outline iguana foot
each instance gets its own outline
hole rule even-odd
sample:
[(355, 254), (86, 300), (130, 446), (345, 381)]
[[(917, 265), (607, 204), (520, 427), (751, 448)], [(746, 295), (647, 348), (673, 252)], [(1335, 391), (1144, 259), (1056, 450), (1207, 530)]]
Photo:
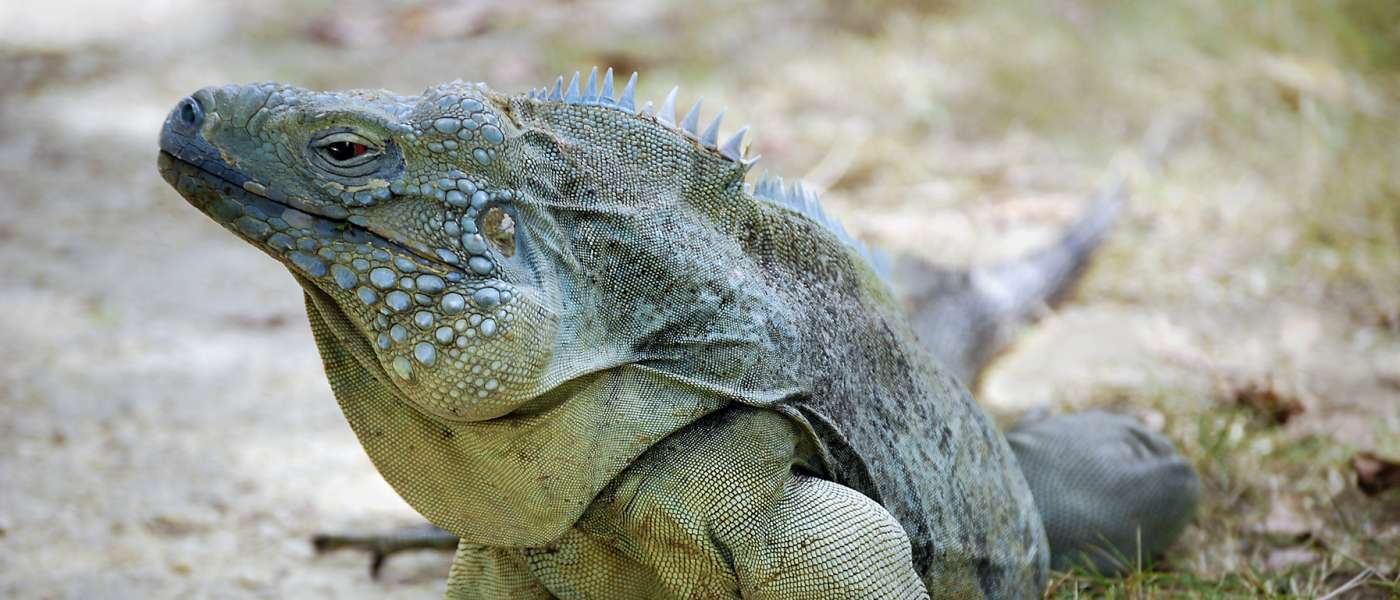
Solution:
[(1095, 410), (1028, 421), (1005, 434), (1016, 455), (1042, 517), (1050, 548), (1052, 567), (1062, 571), (1079, 565), (1104, 575), (1122, 574), (1160, 555), (1177, 538), (1193, 516), (1200, 493), (1200, 480), (1192, 467), (1164, 436), (1151, 432), (1132, 418)]
[(405, 528), (391, 533), (379, 534), (317, 534), (311, 539), (317, 554), (345, 549), (351, 549), (367, 551), (372, 555), (369, 568), (371, 578), (377, 578), (386, 559), (392, 555), (411, 550), (429, 550), (452, 551), (457, 548), (459, 539), (450, 533), (434, 526), (427, 524)]

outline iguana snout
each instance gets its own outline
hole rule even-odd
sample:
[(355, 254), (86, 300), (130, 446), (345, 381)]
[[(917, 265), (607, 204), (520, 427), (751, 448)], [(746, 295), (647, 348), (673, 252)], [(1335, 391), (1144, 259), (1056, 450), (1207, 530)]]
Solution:
[(271, 83), (207, 88), (177, 102), (160, 134), (160, 169), (165, 179), (198, 209), (288, 267), (324, 311), (338, 311), (345, 319), (332, 319), (366, 370), (420, 409), (443, 419), (470, 421), (496, 417), (535, 397), (554, 346), (555, 319), (530, 262), (517, 207), (520, 194), (499, 166), (512, 151), (514, 129), (489, 90), (468, 84), (449, 84), (409, 98), (378, 90), (331, 94)]

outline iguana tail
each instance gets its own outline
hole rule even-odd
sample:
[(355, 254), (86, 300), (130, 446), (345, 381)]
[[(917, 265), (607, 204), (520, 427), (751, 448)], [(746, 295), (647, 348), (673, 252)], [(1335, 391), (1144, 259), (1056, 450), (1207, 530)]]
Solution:
[[(1096, 411), (1030, 419), (1005, 434), (1029, 486), (1044, 524), (1053, 568), (1087, 567), (1104, 575), (1121, 574), (1157, 556), (1178, 537), (1193, 516), (1201, 492), (1196, 472), (1166, 438), (1149, 431), (1132, 418)], [(1126, 178), (1116, 173), (1100, 188), (1087, 210), (1050, 246), (1026, 256), (1003, 263), (963, 271), (941, 268), (906, 256), (896, 264), (894, 280), (906, 304), (915, 333), (934, 356), (972, 388), (989, 362), (1013, 340), (1016, 334), (1066, 295), (1110, 230), (1128, 194)], [(1149, 141), (1143, 160), (1149, 171), (1155, 170), (1183, 127), (1165, 120)]]
[(974, 387), (982, 369), (1013, 340), (1017, 333), (1065, 296), (1086, 267), (1093, 253), (1108, 234), (1127, 195), (1127, 183), (1123, 175), (1115, 174), (1100, 189), (1086, 211), (1064, 231), (1055, 243), (1034, 253), (1002, 263), (962, 270), (939, 267), (912, 257), (902, 257), (896, 262), (894, 280), (905, 303), (915, 333), (930, 352), (970, 387)]

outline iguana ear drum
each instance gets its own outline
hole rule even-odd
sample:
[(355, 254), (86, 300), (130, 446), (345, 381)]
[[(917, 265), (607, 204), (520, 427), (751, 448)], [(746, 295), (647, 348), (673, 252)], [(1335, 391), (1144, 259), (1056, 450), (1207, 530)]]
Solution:
[(485, 238), (500, 252), (506, 257), (512, 257), (515, 252), (515, 224), (511, 216), (499, 204), (486, 209), (479, 219), (478, 229)]

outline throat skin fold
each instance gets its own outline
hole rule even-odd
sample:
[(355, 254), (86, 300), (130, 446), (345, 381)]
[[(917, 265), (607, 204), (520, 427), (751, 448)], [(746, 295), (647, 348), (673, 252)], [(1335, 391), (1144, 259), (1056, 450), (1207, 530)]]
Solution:
[[(311, 290), (306, 295), (308, 315), (332, 388), (344, 415), (380, 473), (409, 504), (438, 526), (471, 543), (505, 546), (540, 546), (560, 537), (578, 518), (598, 491), (652, 443), (723, 405), (721, 398), (697, 389), (687, 393), (660, 373), (643, 367), (625, 366), (581, 378), (550, 392), (540, 403), (553, 405), (536, 413), (503, 417), (483, 422), (452, 422), (430, 416), (400, 401), (383, 379), (389, 377), (365, 358), (360, 337), (338, 309)], [(666, 415), (640, 409), (633, 400), (651, 398), (664, 393), (673, 409)]]

